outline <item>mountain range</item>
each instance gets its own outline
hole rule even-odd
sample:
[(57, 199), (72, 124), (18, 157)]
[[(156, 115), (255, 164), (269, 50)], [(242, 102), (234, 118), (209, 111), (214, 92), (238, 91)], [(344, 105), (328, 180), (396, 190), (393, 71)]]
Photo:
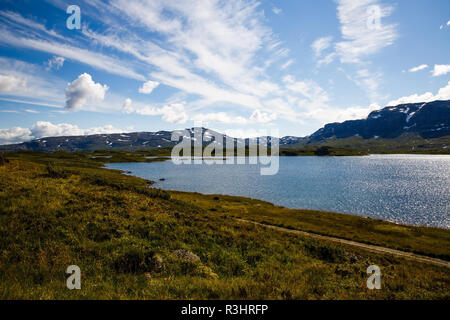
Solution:
[[(357, 142), (358, 149), (365, 145), (370, 145), (379, 140), (392, 145), (407, 145), (413, 149), (431, 141), (438, 141), (431, 144), (436, 148), (447, 149), (450, 144), (450, 101), (434, 101), (427, 103), (402, 104), (397, 106), (389, 106), (371, 113), (366, 119), (346, 121), (342, 123), (330, 123), (309, 136), (305, 137), (288, 136), (280, 138), (279, 143), (281, 148), (299, 148), (309, 146), (337, 145), (341, 147), (354, 148)], [(60, 150), (69, 151), (122, 150), (130, 151), (173, 147), (177, 142), (171, 141), (172, 131), (159, 131), (157, 132), (141, 132), (114, 134), (102, 134), (83, 136), (46, 137), (18, 144), (0, 146), (0, 151), (19, 151), (23, 150), (40, 151), (56, 151)], [(205, 144), (214, 141), (214, 131), (202, 128)], [(193, 139), (193, 129), (187, 129)], [(411, 141), (417, 141), (411, 145)]]

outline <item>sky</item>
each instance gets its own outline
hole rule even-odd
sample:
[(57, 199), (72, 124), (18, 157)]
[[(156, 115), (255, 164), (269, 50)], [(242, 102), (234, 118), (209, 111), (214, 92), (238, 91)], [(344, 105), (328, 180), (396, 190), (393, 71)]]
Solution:
[(287, 0), (273, 1), (233, 0), (112, 0), (108, 1), (20, 0), (0, 0), (0, 144), (18, 143), (48, 136), (77, 135), (182, 129), (201, 125), (237, 137), (258, 135), (263, 132), (278, 132), (277, 136), (308, 136), (327, 123), (364, 118), (372, 111), (389, 105), (450, 99), (450, 0)]

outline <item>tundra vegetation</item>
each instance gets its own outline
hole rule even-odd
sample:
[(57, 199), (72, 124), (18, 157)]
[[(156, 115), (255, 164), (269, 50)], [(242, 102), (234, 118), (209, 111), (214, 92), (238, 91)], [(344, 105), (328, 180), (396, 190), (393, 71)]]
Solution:
[[(149, 186), (152, 182), (102, 168), (105, 162), (160, 161), (164, 158), (146, 158), (151, 154), (143, 152), (51, 153), (21, 152), (1, 154), (0, 159), (0, 299), (449, 299), (450, 278), (448, 268), (368, 251), (336, 243), (278, 231), (238, 220), (243, 219), (383, 246), (450, 260), (450, 230), (398, 225), (387, 222), (342, 214), (281, 208), (262, 201), (237, 197), (163, 191)], [(67, 290), (65, 270), (70, 264), (81, 267), (81, 290)], [(380, 266), (382, 274), (382, 290), (367, 290), (367, 269), (371, 264)]]

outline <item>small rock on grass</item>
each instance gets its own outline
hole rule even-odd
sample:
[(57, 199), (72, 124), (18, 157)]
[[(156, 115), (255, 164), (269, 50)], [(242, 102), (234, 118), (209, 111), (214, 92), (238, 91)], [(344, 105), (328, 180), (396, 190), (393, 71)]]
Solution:
[(195, 254), (190, 251), (181, 249), (174, 251), (173, 255), (177, 258), (183, 260), (193, 262), (200, 262), (200, 258)]

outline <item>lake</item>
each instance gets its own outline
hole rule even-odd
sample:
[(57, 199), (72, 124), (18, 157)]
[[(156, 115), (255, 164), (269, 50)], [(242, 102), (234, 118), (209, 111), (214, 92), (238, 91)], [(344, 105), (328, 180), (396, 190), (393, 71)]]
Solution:
[[(261, 176), (259, 165), (223, 165), (191, 164), (175, 165), (172, 161), (148, 163), (119, 163), (106, 165), (107, 168), (130, 171), (132, 175), (156, 181), (155, 187), (170, 190), (197, 192), (208, 194), (223, 194), (241, 196), (264, 200), (286, 207), (320, 210), (347, 213), (381, 219), (399, 223), (450, 228), (450, 155), (372, 155), (364, 157), (280, 157), (279, 170), (278, 174), (271, 176)], [(166, 181), (158, 181), (161, 177)]]

